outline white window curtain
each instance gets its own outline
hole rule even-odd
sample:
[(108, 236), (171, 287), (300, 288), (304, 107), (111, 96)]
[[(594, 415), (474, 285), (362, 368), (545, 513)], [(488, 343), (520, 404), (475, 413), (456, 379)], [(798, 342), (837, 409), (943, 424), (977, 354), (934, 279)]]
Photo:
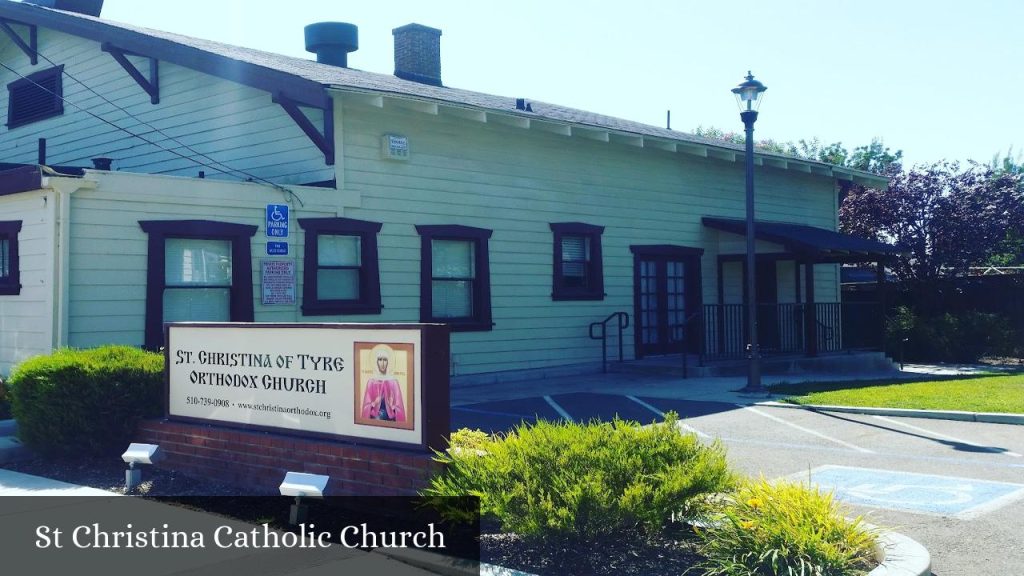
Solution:
[(231, 241), (223, 240), (168, 238), (165, 242), (165, 288), (163, 298), (164, 322), (184, 321), (230, 321), (230, 293), (232, 273)]
[(562, 255), (562, 273), (564, 282), (567, 286), (580, 287), (587, 286), (587, 265), (590, 260), (590, 253), (589, 238), (582, 236), (567, 236), (562, 237), (561, 241)]
[(321, 300), (354, 300), (360, 297), (359, 283), (361, 262), (361, 240), (359, 236), (322, 234), (317, 237), (317, 298)]
[(453, 240), (433, 240), (431, 247), (432, 275), (432, 317), (437, 318), (470, 318), (473, 314), (473, 281), (475, 280), (474, 245), (473, 241)]

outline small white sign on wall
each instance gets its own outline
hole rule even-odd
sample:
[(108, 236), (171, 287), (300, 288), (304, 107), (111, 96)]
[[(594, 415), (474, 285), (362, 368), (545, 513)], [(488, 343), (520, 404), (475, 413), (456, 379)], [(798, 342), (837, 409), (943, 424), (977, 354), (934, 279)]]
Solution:
[(295, 261), (291, 260), (263, 259), (261, 265), (262, 305), (294, 305), (296, 301), (295, 290), (296, 292)]

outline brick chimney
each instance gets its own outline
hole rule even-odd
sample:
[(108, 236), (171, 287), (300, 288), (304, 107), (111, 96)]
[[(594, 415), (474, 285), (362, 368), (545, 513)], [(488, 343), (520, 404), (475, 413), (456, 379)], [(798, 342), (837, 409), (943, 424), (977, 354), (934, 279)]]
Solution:
[(395, 45), (395, 76), (404, 79), (436, 86), (441, 86), (440, 43), (441, 30), (418, 24), (412, 23), (393, 30)]

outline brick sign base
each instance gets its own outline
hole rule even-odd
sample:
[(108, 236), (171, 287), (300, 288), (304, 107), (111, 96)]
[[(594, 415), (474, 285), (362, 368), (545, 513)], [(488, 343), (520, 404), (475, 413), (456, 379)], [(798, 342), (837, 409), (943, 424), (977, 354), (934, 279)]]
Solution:
[(179, 471), (190, 476), (229, 483), (253, 489), (255, 494), (276, 493), (287, 471), (330, 475), (326, 495), (354, 495), (377, 496), (413, 495), (426, 486), (431, 473), (439, 467), (430, 454), (266, 433), (162, 420), (151, 420), (140, 423), (135, 439), (140, 442), (158, 444), (165, 457), (158, 467)]

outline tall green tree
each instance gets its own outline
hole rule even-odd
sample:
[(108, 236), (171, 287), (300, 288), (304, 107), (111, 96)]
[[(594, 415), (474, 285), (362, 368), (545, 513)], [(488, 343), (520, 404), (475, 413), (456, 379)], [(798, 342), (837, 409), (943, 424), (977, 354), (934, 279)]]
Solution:
[(1021, 193), (1023, 175), (997, 171), (974, 163), (963, 169), (956, 163), (938, 162), (891, 174), (887, 189), (854, 188), (849, 191), (840, 209), (840, 229), (844, 232), (881, 241), (897, 243), (907, 250), (891, 267), (899, 279), (925, 281), (942, 276), (965, 274), (968, 267), (983, 264), (1006, 249), (1006, 238), (1024, 233), (1024, 197)]

